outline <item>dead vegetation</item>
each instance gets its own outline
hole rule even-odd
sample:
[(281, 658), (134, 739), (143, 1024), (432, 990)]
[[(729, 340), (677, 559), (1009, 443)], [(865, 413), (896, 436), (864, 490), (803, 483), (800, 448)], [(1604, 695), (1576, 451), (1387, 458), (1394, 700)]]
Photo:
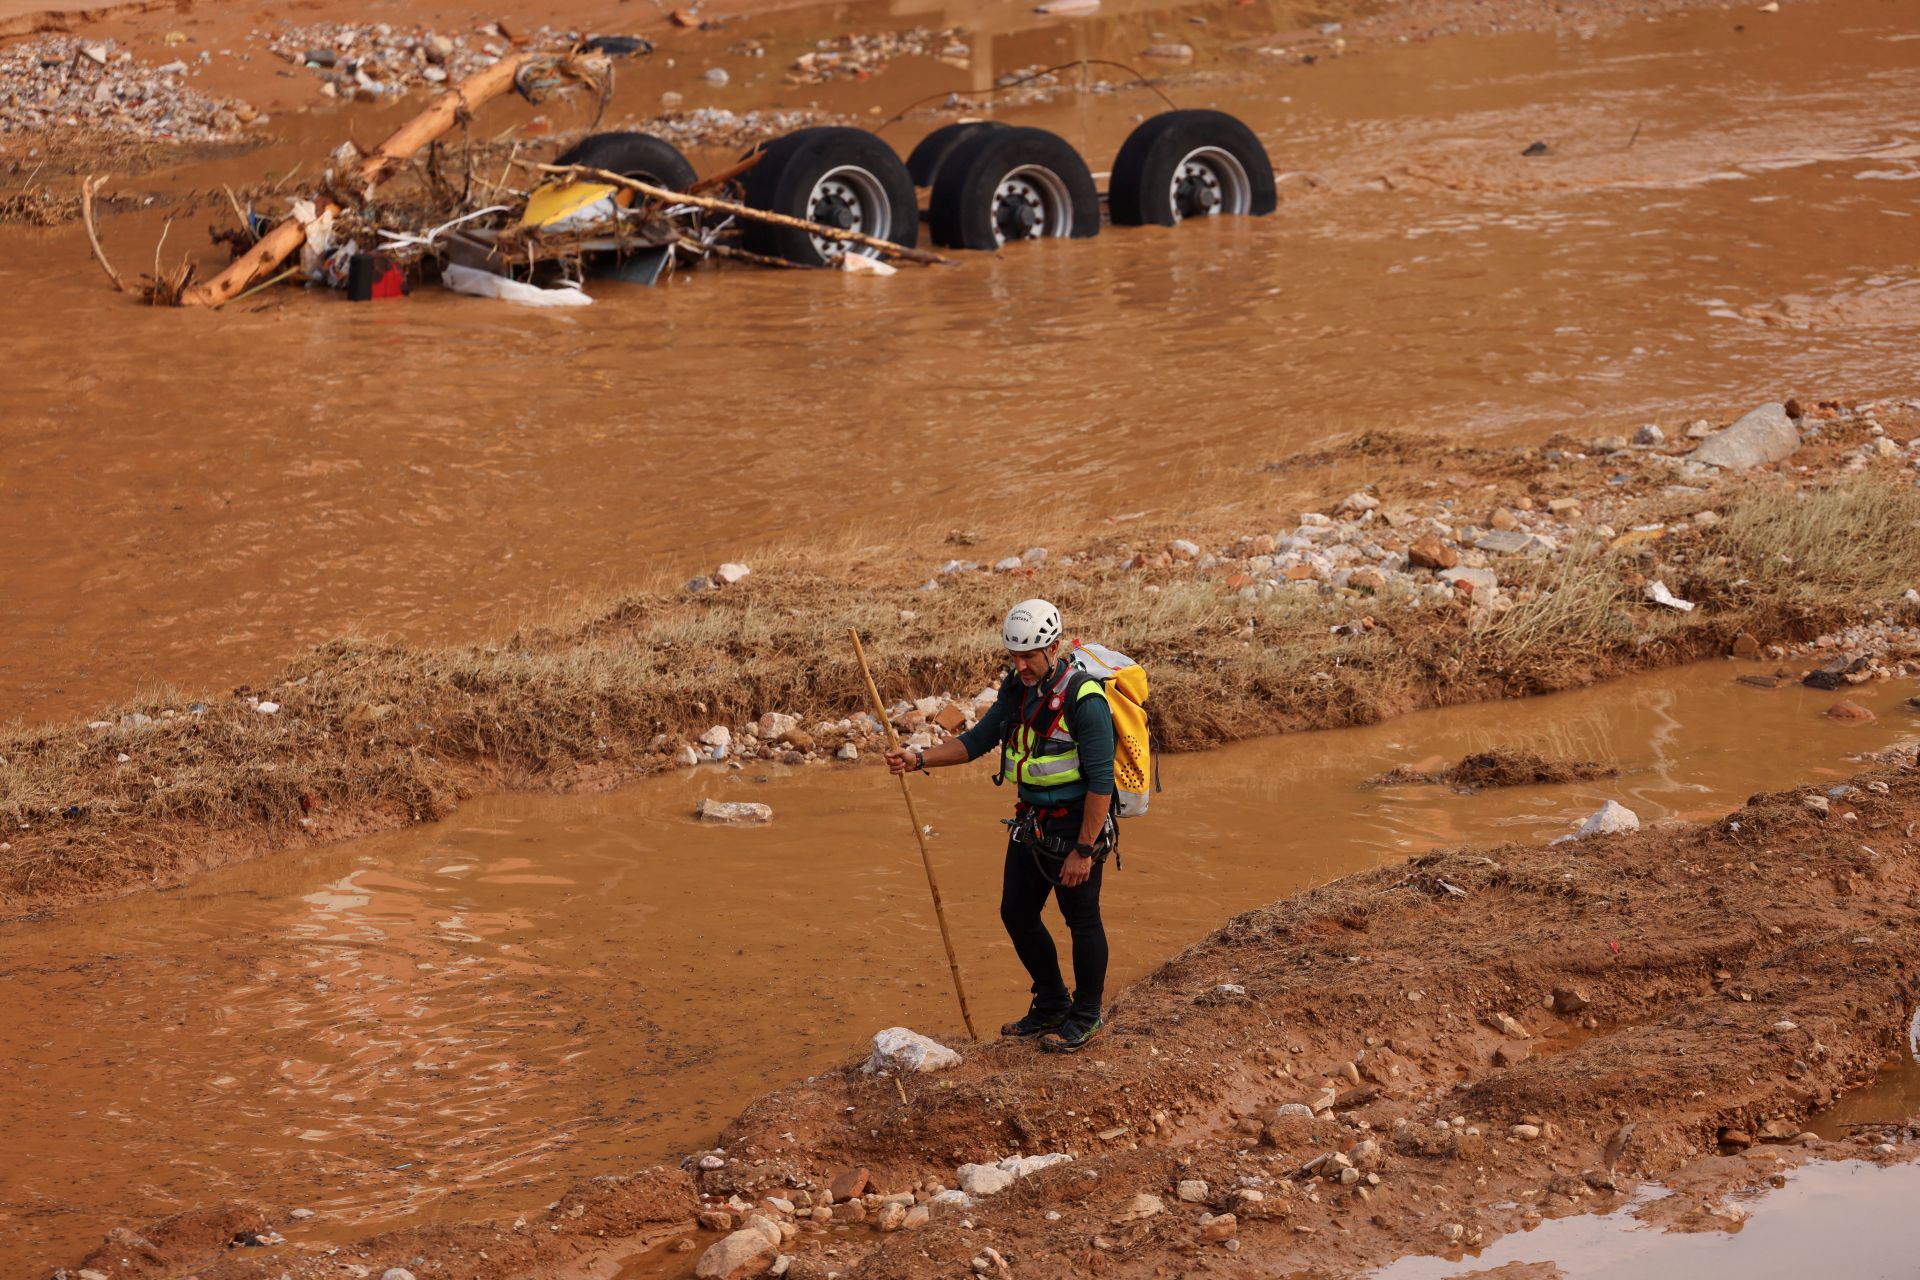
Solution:
[(1498, 748), (1468, 755), (1456, 764), (1438, 770), (1425, 770), (1409, 765), (1398, 766), (1368, 780), (1368, 786), (1443, 785), (1465, 792), (1520, 786), (1554, 784), (1614, 777), (1621, 772), (1617, 766), (1589, 761), (1553, 760), (1531, 751)]

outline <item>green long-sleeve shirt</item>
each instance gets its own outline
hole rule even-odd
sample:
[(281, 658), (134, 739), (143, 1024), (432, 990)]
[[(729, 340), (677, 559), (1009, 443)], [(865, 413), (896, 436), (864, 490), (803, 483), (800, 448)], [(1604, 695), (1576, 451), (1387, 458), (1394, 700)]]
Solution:
[[(1069, 722), (1079, 755), (1081, 779), (1053, 787), (1037, 787), (1022, 783), (1018, 786), (1019, 798), (1036, 806), (1050, 806), (1068, 803), (1090, 794), (1111, 796), (1114, 792), (1113, 765), (1115, 738), (1111, 711), (1105, 697), (1089, 695), (1072, 703)], [(1032, 719), (1061, 670), (1057, 664), (1041, 682), (1029, 689), (1013, 672), (1004, 679), (994, 704), (974, 726), (958, 737), (971, 760), (998, 748), (1017, 715)]]

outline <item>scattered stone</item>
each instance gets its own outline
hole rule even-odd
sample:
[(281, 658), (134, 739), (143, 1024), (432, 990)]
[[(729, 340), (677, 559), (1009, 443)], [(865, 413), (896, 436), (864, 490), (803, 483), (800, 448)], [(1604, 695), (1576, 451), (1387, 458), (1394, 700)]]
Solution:
[(1830, 803), (1827, 797), (1823, 795), (1809, 795), (1804, 797), (1802, 802), (1805, 807), (1820, 815), (1825, 816), (1830, 812)]
[(1644, 446), (1652, 446), (1663, 444), (1666, 439), (1664, 431), (1658, 426), (1654, 424), (1646, 424), (1637, 429), (1633, 437), (1633, 444)]
[(1551, 994), (1553, 1012), (1562, 1016), (1567, 1016), (1577, 1014), (1585, 1010), (1591, 1002), (1585, 993), (1577, 988), (1555, 987)]
[(857, 761), (860, 757), (859, 749), (850, 742), (842, 744), (835, 752), (836, 758), (843, 761)]
[(872, 1052), (862, 1071), (871, 1074), (885, 1069), (901, 1073), (922, 1073), (939, 1071), (959, 1064), (962, 1059), (957, 1052), (929, 1038), (901, 1026), (881, 1030), (874, 1036)]
[(1753, 1139), (1750, 1133), (1743, 1130), (1730, 1128), (1722, 1131), (1720, 1135), (1720, 1142), (1723, 1146), (1736, 1150), (1744, 1150), (1753, 1145)]
[(977, 1197), (996, 1194), (1011, 1186), (1016, 1179), (1014, 1173), (997, 1165), (966, 1164), (959, 1167), (957, 1174), (960, 1188), (968, 1194)]
[(1525, 1044), (1508, 1043), (1498, 1046), (1492, 1056), (1494, 1065), (1501, 1068), (1511, 1068), (1527, 1060), (1531, 1055), (1531, 1049)]
[(1760, 654), (1761, 648), (1760, 642), (1749, 633), (1742, 631), (1735, 637), (1732, 648), (1733, 654), (1737, 657), (1749, 659), (1757, 658)]
[(1511, 1136), (1522, 1141), (1534, 1141), (1539, 1139), (1542, 1131), (1540, 1126), (1526, 1123), (1512, 1125), (1509, 1131)]
[(1550, 499), (1546, 505), (1549, 513), (1556, 515), (1571, 515), (1578, 514), (1582, 508), (1579, 500), (1571, 497)]
[(733, 1216), (729, 1211), (718, 1209), (702, 1209), (696, 1213), (696, 1220), (701, 1229), (720, 1233), (731, 1232), (735, 1225)]
[(1378, 509), (1381, 504), (1378, 498), (1364, 491), (1355, 491), (1342, 500), (1336, 509), (1342, 513), (1360, 514)]
[(1237, 1217), (1233, 1213), (1203, 1214), (1199, 1220), (1199, 1225), (1202, 1238), (1210, 1241), (1223, 1242), (1233, 1238), (1237, 1229)]
[(303, 1207), (291, 1210), (289, 1216), (293, 1221), (305, 1221), (310, 1220), (317, 1216), (315, 1211)]
[(739, 563), (729, 562), (719, 565), (713, 576), (718, 581), (724, 585), (735, 585), (751, 574), (749, 566)]
[(1165, 1207), (1164, 1203), (1159, 1197), (1146, 1193), (1140, 1193), (1135, 1195), (1124, 1210), (1112, 1220), (1116, 1224), (1142, 1220), (1155, 1216), (1164, 1211)]
[[(778, 1255), (778, 1232), (772, 1241), (759, 1230), (744, 1229), (733, 1232), (709, 1247), (698, 1260), (693, 1274), (701, 1280), (741, 1280), (762, 1274), (772, 1265)], [(383, 1280), (396, 1280), (390, 1272)]]
[(733, 825), (757, 825), (772, 821), (773, 811), (768, 804), (753, 802), (723, 802), (707, 798), (702, 801), (697, 811), (697, 817), (704, 822)]
[(707, 70), (703, 75), (703, 79), (709, 84), (715, 87), (723, 87), (729, 83), (730, 77), (728, 72), (723, 68), (714, 67)]
[(838, 1171), (829, 1181), (829, 1192), (834, 1201), (846, 1201), (863, 1195), (871, 1188), (871, 1173), (865, 1166)]
[(1440, 571), (1440, 577), (1454, 586), (1457, 591), (1464, 583), (1468, 592), (1475, 597), (1494, 595), (1498, 590), (1498, 577), (1492, 570), (1463, 566), (1459, 566)]
[(1871, 722), (1877, 719), (1875, 713), (1859, 703), (1843, 698), (1831, 706), (1823, 713), (1824, 717), (1846, 722), (1862, 723)]
[(1639, 830), (1640, 822), (1635, 812), (1609, 799), (1603, 806), (1584, 821), (1576, 833), (1576, 839)]
[(1177, 1186), (1177, 1197), (1182, 1203), (1205, 1203), (1209, 1192), (1209, 1186), (1204, 1180), (1181, 1180)]
[(254, 710), (260, 714), (267, 715), (276, 715), (281, 709), (280, 704), (272, 701), (262, 701), (255, 706)]
[(1769, 403), (1754, 409), (1723, 430), (1707, 438), (1686, 457), (1689, 461), (1730, 470), (1744, 470), (1781, 461), (1791, 456), (1801, 445), (1800, 435), (1783, 404)]
[(900, 1201), (892, 1201), (882, 1205), (876, 1217), (876, 1228), (882, 1232), (889, 1233), (901, 1230), (905, 1226), (910, 1207)]
[(1433, 534), (1425, 534), (1411, 543), (1407, 552), (1409, 563), (1415, 567), (1438, 571), (1454, 568), (1458, 563), (1458, 553)]

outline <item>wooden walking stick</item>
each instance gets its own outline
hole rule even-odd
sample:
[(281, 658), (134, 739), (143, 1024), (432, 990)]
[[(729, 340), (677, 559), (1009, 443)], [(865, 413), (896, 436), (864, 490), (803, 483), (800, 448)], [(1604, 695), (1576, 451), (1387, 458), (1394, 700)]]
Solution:
[[(941, 895), (927, 846), (923, 827), (918, 818), (905, 775), (900, 774), (899, 782), (908, 813), (918, 844), (963, 1020), (971, 1038), (978, 1039), (972, 1020), (961, 972), (947, 924)], [(858, 631), (850, 627), (850, 636), (868, 692), (872, 700), (875, 714), (886, 734), (890, 749), (897, 749), (899, 744), (870, 671)]]

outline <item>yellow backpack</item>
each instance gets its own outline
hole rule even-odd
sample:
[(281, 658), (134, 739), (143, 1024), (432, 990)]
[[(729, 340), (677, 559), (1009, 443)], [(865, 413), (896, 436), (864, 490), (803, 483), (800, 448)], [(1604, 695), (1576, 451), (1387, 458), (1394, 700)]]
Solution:
[(1125, 655), (1101, 645), (1074, 640), (1067, 661), (1102, 684), (1112, 715), (1115, 736), (1114, 775), (1118, 816), (1124, 818), (1147, 813), (1151, 791), (1157, 789), (1157, 779), (1152, 758), (1147, 709), (1149, 682), (1144, 668)]

